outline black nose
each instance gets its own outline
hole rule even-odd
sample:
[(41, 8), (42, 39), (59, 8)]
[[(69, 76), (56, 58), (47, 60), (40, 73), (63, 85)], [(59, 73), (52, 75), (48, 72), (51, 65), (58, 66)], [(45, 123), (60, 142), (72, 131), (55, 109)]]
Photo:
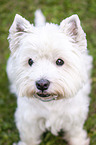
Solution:
[(45, 79), (42, 79), (36, 82), (36, 87), (43, 92), (45, 90), (47, 90), (50, 84), (50, 82), (49, 81)]

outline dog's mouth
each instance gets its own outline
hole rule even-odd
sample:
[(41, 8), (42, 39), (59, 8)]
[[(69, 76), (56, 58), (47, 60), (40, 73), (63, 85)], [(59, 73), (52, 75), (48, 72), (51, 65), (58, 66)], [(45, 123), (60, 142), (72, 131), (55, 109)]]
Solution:
[(56, 95), (50, 94), (46, 92), (37, 92), (35, 96), (37, 98), (42, 101), (46, 102), (54, 100), (56, 100), (58, 96)]

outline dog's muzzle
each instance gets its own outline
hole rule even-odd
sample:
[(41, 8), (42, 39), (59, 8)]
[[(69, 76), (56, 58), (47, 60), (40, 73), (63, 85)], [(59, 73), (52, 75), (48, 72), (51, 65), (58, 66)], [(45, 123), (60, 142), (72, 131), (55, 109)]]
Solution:
[(52, 101), (53, 100), (57, 100), (57, 96), (55, 95), (48, 94), (44, 92), (45, 93), (37, 92), (35, 96), (34, 94), (35, 97), (44, 102)]
[(42, 101), (47, 102), (52, 100), (56, 100), (57, 96), (55, 95), (49, 94), (48, 91), (47, 91), (50, 85), (50, 82), (49, 81), (45, 79), (40, 79), (42, 80), (36, 81), (36, 86), (38, 90), (38, 91), (35, 96), (35, 97), (41, 100)]
[(42, 98), (49, 97), (51, 95), (44, 92), (45, 93), (39, 92), (36, 94), (40, 97), (44, 97)]

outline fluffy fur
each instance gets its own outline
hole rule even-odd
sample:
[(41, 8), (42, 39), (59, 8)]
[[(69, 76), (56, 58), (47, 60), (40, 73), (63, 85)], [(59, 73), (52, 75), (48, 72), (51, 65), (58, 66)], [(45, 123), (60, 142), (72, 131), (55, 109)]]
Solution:
[[(58, 25), (51, 23), (45, 23), (45, 19), (43, 15), (40, 10), (36, 12), (35, 17), (36, 27), (24, 18), (17, 14), (11, 27), (9, 31), (9, 44), (11, 55), (8, 61), (7, 66), (7, 72), (11, 85), (11, 92), (15, 93), (17, 97), (17, 107), (15, 115), (15, 119), (16, 125), (19, 131), (21, 140), (17, 145), (38, 145), (41, 141), (40, 137), (46, 129), (51, 130), (52, 134), (57, 135), (60, 130), (63, 129), (65, 133), (64, 139), (68, 142), (69, 145), (89, 145), (89, 139), (86, 132), (83, 128), (84, 123), (87, 118), (88, 113), (88, 109), (90, 100), (88, 96), (90, 92), (91, 87), (90, 86), (91, 83), (90, 78), (90, 72), (92, 65), (92, 57), (88, 55), (87, 47), (86, 36), (80, 24), (80, 21), (77, 15), (73, 15), (70, 17), (64, 20)], [(50, 85), (46, 92), (50, 95), (49, 100), (44, 99), (44, 98), (40, 100), (40, 98), (37, 94), (38, 90), (36, 86), (36, 82), (42, 78), (50, 81)], [(56, 61), (61, 58), (65, 63), (61, 66), (56, 65)], [(34, 61), (33, 65), (29, 67), (28, 61), (30, 58)]]

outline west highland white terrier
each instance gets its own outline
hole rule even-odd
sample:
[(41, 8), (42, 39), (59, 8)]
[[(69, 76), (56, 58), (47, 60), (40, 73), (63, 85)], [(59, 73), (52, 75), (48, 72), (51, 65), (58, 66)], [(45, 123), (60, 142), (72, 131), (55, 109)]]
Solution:
[(77, 15), (73, 15), (63, 20), (59, 25), (51, 23), (46, 23), (45, 18), (40, 10), (37, 10), (35, 14), (35, 26), (28, 21), (20, 15), (16, 14), (14, 21), (9, 31), (9, 44), (11, 55), (8, 61), (7, 66), (7, 72), (11, 85), (11, 92), (15, 93), (17, 97), (17, 107), (15, 115), (15, 119), (16, 125), (19, 131), (21, 140), (17, 145), (36, 145), (40, 144), (41, 140), (40, 138), (43, 132), (50, 130), (52, 134), (57, 135), (61, 128), (64, 132), (64, 136), (63, 138), (67, 141), (69, 145), (89, 145), (89, 139), (86, 132), (83, 128), (84, 123), (87, 118), (89, 105), (90, 100), (88, 96), (90, 92), (91, 88), (90, 73), (92, 66), (92, 56), (88, 55), (87, 46), (86, 36), (80, 24), (80, 21)]

